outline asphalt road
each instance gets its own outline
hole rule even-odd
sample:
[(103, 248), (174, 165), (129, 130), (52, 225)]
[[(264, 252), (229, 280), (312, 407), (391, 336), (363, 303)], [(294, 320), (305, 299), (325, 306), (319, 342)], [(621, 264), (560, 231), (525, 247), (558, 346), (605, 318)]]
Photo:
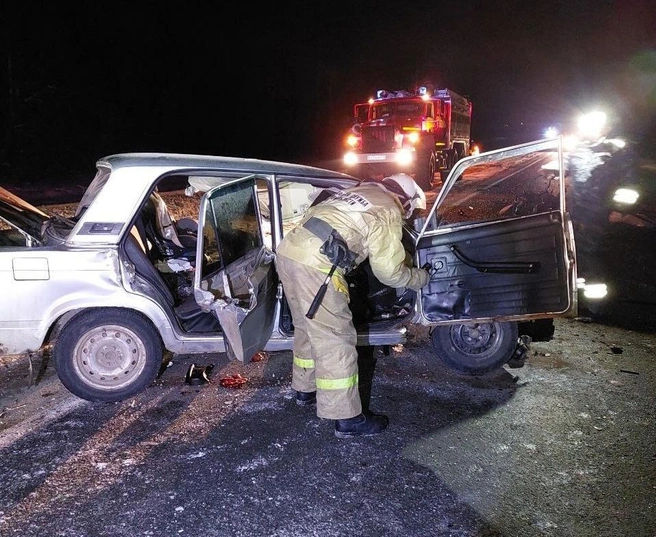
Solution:
[[(67, 393), (47, 364), (38, 385), (20, 390), (11, 405), (22, 410), (3, 409), (0, 436), (0, 536), (268, 536), (444, 536), (637, 536), (656, 536), (656, 377), (654, 363), (656, 340), (653, 334), (575, 320), (558, 320), (552, 341), (532, 343), (526, 365), (520, 369), (505, 368), (481, 377), (461, 376), (447, 369), (435, 357), (422, 330), (413, 331), (409, 343), (379, 354), (372, 408), (390, 415), (391, 427), (379, 436), (346, 440), (335, 438), (332, 423), (315, 417), (314, 410), (296, 406), (290, 387), (290, 352), (272, 353), (243, 367), (221, 355), (209, 355), (197, 364), (215, 363), (210, 385), (188, 386), (183, 381), (191, 360), (177, 355), (155, 384), (134, 399), (115, 404), (88, 403)], [(239, 373), (249, 380), (238, 390), (221, 386), (220, 379)], [(24, 420), (16, 421), (13, 412), (23, 411)], [(44, 370), (38, 359), (34, 370)]]

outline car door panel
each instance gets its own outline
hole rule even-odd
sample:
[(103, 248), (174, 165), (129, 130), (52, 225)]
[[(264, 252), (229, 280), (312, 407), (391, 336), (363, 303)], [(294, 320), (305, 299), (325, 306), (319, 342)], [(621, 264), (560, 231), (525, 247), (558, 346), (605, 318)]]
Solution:
[(513, 220), (494, 223), (473, 229), (465, 229), (439, 236), (426, 237), (419, 242), (420, 261), (422, 265), (428, 263), (433, 269), (431, 280), (422, 291), (422, 308), (427, 319), (431, 321), (521, 315), (549, 312), (563, 312), (570, 306), (567, 292), (568, 274), (560, 217), (558, 212), (529, 217), (520, 221)]

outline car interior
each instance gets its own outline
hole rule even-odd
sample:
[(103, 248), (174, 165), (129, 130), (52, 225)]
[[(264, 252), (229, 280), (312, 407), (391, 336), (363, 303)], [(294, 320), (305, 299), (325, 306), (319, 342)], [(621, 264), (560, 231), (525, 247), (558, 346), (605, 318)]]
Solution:
[[(131, 230), (126, 237), (123, 248), (128, 260), (134, 265), (141, 289), (150, 295), (158, 297), (158, 302), (164, 305), (178, 322), (180, 329), (187, 333), (221, 333), (221, 327), (215, 316), (202, 310), (194, 298), (191, 272), (196, 262), (196, 230), (179, 226), (170, 213), (163, 198), (155, 190), (148, 198), (138, 213)], [(170, 230), (167, 237), (163, 231), (167, 226)]]
[[(124, 252), (135, 268), (142, 291), (157, 297), (159, 302), (165, 305), (177, 320), (181, 330), (187, 333), (221, 333), (221, 328), (215, 316), (202, 310), (193, 297), (193, 271), (196, 266), (196, 228), (186, 223), (183, 227), (175, 220), (166, 206), (165, 193), (154, 191), (141, 208), (124, 243)], [(361, 330), (373, 324), (377, 326), (392, 324), (412, 311), (416, 293), (410, 290), (397, 290), (384, 286), (375, 278), (367, 261), (347, 275), (354, 323)], [(290, 181), (281, 184), (280, 195), (283, 232), (292, 228), (303, 216), (317, 193), (324, 189), (310, 184)], [(263, 239), (268, 248), (272, 247), (269, 214), (269, 196), (267, 190), (259, 185), (257, 193)], [(293, 323), (284, 299), (280, 327), (285, 334), (293, 334)], [(166, 238), (162, 231), (163, 223), (170, 223), (176, 239), (170, 234)], [(203, 261), (206, 266), (212, 262), (211, 253)]]

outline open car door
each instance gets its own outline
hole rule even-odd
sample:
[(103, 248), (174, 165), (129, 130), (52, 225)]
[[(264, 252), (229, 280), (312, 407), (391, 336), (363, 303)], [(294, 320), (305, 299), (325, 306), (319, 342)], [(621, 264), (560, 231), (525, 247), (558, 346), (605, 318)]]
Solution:
[(419, 312), (424, 323), (434, 325), (473, 321), (517, 321), (576, 314), (576, 276), (574, 238), (565, 205), (566, 183), (561, 140), (557, 137), (463, 159), (456, 165), (421, 223), (416, 248), (419, 266), (430, 266), (431, 281), (420, 293)]
[(271, 335), (275, 318), (276, 297), (278, 280), (274, 264), (274, 255), (264, 242), (261, 227), (255, 176), (249, 176), (215, 187), (206, 193), (201, 202), (198, 227), (197, 262), (194, 286), (195, 299), (202, 308), (215, 314), (223, 331), (228, 355), (243, 362), (249, 362), (253, 355), (264, 348)]

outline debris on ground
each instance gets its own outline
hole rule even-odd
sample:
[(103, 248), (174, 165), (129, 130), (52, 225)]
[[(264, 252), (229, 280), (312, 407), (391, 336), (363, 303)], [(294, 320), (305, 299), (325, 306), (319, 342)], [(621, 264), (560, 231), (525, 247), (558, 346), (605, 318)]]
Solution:
[(248, 378), (245, 377), (239, 374), (235, 374), (233, 375), (229, 375), (221, 378), (220, 381), (221, 386), (228, 388), (241, 388), (244, 384), (248, 382)]
[(186, 374), (185, 379), (185, 383), (189, 385), (199, 385), (211, 382), (209, 377), (214, 367), (214, 364), (205, 365), (205, 366), (192, 363), (189, 368)]
[(258, 362), (263, 361), (268, 359), (269, 357), (268, 353), (264, 351), (260, 351), (256, 353), (255, 353), (251, 359), (252, 362)]
[(532, 340), (530, 336), (526, 335), (521, 335), (518, 339), (517, 345), (515, 350), (509, 361), (507, 363), (510, 368), (520, 368), (524, 366), (530, 346)]

